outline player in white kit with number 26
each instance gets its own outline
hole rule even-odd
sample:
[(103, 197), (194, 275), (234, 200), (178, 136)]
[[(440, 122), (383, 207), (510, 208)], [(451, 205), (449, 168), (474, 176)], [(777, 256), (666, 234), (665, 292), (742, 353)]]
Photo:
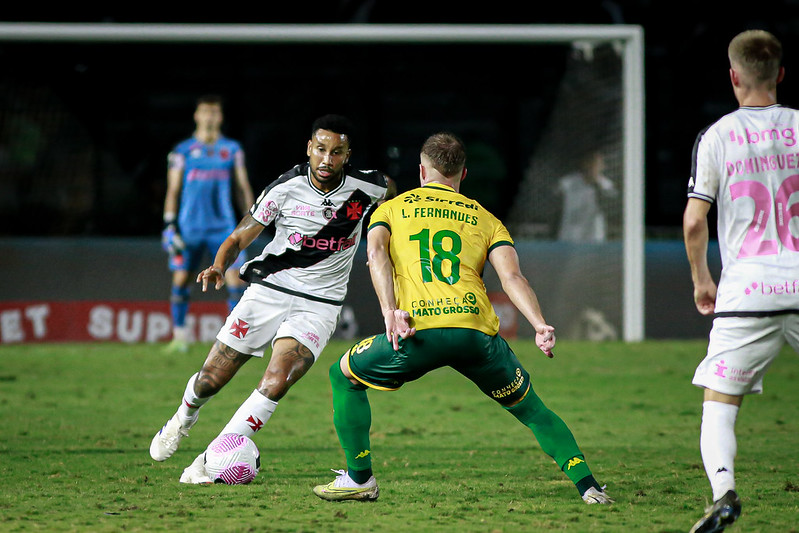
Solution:
[[(692, 173), (683, 224), (685, 244), (691, 269), (696, 307), (702, 315), (715, 314), (707, 354), (696, 370), (692, 383), (705, 389), (700, 440), (701, 455), (712, 490), (714, 503), (694, 526), (692, 532), (719, 532), (739, 518), (742, 505), (735, 486), (734, 463), (737, 448), (735, 421), (744, 395), (762, 392), (764, 374), (787, 342), (799, 352), (799, 204), (793, 193), (799, 192), (799, 111), (777, 104), (776, 85), (783, 79), (782, 46), (772, 34), (761, 30), (748, 30), (736, 36), (729, 44), (730, 77), (739, 108), (713, 124), (699, 135), (694, 148)], [(722, 270), (717, 287), (706, 263), (709, 234), (707, 216), (713, 202), (717, 208), (717, 224)]]

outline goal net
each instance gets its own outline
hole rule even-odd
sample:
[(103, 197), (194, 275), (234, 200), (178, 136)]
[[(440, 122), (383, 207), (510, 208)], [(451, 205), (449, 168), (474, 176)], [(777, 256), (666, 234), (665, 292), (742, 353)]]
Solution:
[[(160, 229), (167, 150), (191, 133), (194, 98), (209, 92), (222, 93), (226, 101), (224, 130), (243, 144), (254, 189), (258, 190), (306, 155), (302, 141), (313, 118), (323, 113), (345, 111), (364, 132), (354, 147), (353, 162), (362, 167), (386, 170), (404, 191), (418, 184), (418, 149), (426, 136), (441, 128), (457, 132), (466, 141), (469, 173), (461, 192), (478, 200), (505, 222), (517, 242), (523, 270), (538, 294), (547, 319), (555, 325), (561, 338), (616, 338), (633, 341), (644, 338), (643, 255), (643, 39), (641, 27), (621, 25), (546, 26), (528, 25), (290, 25), (38, 24), (0, 23), (0, 49), (5, 67), (0, 93), (4, 111), (0, 125), (0, 219), (6, 235), (156, 235)], [(364, 330), (373, 329), (374, 315), (355, 302), (347, 314)], [(503, 306), (503, 323), (518, 324), (519, 335), (530, 334), (519, 315)], [(501, 293), (495, 274), (487, 267), (484, 279), (489, 292)], [(353, 299), (369, 291), (350, 291)]]
[(514, 237), (537, 243), (535, 255), (543, 256), (535, 273), (536, 285), (544, 288), (540, 297), (548, 319), (559, 326), (560, 336), (573, 339), (614, 340), (622, 337), (624, 269), (623, 239), (624, 145), (623, 117), (622, 48), (616, 43), (573, 42), (565, 59), (565, 68), (540, 140), (529, 152), (518, 193), (506, 222)]

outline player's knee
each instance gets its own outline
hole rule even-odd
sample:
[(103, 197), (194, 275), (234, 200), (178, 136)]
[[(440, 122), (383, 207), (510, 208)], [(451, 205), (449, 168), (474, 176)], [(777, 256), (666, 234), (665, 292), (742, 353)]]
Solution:
[(329, 369), (329, 376), (332, 386), (339, 389), (360, 390), (364, 390), (368, 388), (353, 378), (348, 378), (344, 373), (341, 367), (341, 360), (336, 360)]
[(281, 369), (271, 370), (267, 369), (258, 387), (258, 391), (266, 397), (274, 401), (279, 401), (289, 390), (294, 383), (298, 380), (300, 376), (293, 375), (292, 372)]

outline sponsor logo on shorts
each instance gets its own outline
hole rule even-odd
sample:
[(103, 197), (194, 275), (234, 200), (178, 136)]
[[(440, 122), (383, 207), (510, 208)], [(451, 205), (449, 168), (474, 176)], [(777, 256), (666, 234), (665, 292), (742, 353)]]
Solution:
[(721, 360), (715, 364), (716, 370), (713, 375), (733, 381), (745, 383), (751, 382), (755, 374), (755, 370), (750, 370), (737, 368), (726, 365), (724, 360)]
[(245, 321), (241, 319), (236, 319), (231, 326), (229, 330), (230, 334), (242, 340), (246, 335), (249, 329), (249, 324)]
[(509, 396), (517, 391), (521, 388), (525, 381), (524, 376), (521, 371), (521, 369), (517, 367), (515, 372), (516, 376), (513, 381), (501, 389), (497, 390), (491, 392), (492, 397), (496, 399), (500, 399)]
[(311, 342), (318, 348), (320, 345), (320, 337), (316, 334), (312, 332), (306, 332), (302, 334), (302, 338), (303, 338)]

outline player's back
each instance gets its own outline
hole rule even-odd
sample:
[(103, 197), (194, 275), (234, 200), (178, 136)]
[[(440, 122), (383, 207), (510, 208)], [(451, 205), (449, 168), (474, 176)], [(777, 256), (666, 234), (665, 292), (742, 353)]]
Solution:
[(513, 244), (510, 236), (500, 221), (478, 203), (444, 185), (430, 184), (402, 194), (379, 207), (372, 216), (370, 228), (376, 224), (385, 225), (391, 231), (390, 252), (395, 272), (395, 289), (398, 306), (410, 312), (415, 326), (418, 330), (439, 327), (459, 327), (476, 329), (492, 335), (498, 331), (499, 321), (488, 298), (482, 278), (482, 273), (489, 251), (495, 246)]
[(765, 107), (743, 107), (721, 118), (699, 137), (695, 151), (694, 180), (688, 196), (717, 202), (719, 244), (722, 255), (723, 270), (716, 306), (716, 312), (776, 310), (794, 306), (799, 267), (799, 224), (795, 218), (797, 209), (790, 196), (799, 190), (799, 112), (779, 105)]
[(232, 231), (238, 221), (232, 201), (233, 173), (237, 164), (242, 164), (243, 153), (238, 142), (221, 136), (217, 141), (211, 144), (205, 144), (195, 138), (191, 138), (177, 145), (170, 155), (170, 160), (182, 162), (183, 174), (179, 218), (179, 226), (184, 234)]

